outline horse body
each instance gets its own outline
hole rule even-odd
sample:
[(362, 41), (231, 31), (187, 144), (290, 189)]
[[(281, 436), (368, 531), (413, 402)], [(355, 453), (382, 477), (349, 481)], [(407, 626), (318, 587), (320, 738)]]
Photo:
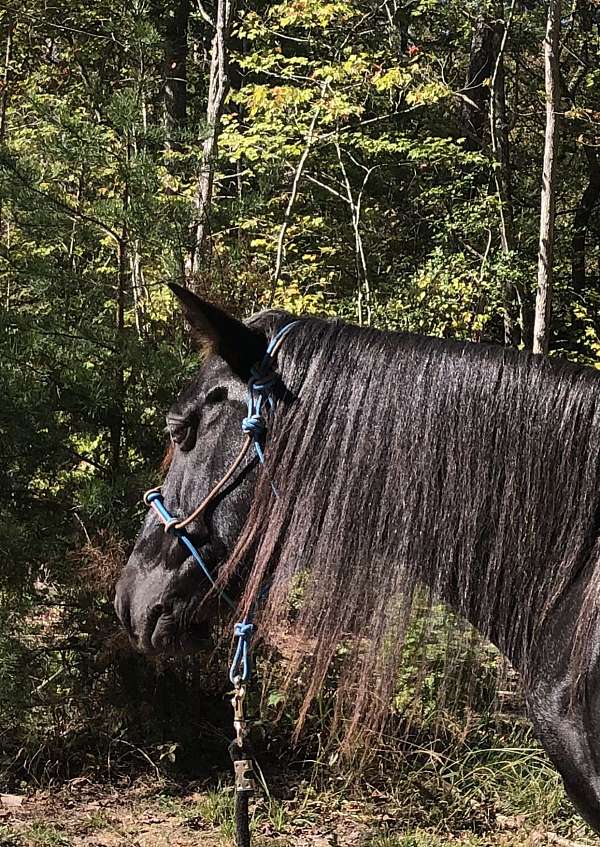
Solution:
[[(413, 598), (419, 584), (465, 617), (500, 648), (521, 672), (536, 730), (583, 816), (600, 832), (600, 751), (597, 727), (600, 708), (599, 623), (596, 601), (600, 572), (597, 538), (600, 518), (600, 375), (590, 369), (500, 348), (361, 329), (309, 318), (291, 331), (276, 360), (281, 380), (278, 403), (269, 423), (265, 471), (252, 459), (189, 530), (204, 558), (241, 597), (241, 605), (247, 609), (268, 577), (272, 584), (261, 618), (261, 631), (275, 628), (287, 614), (289, 592), (302, 581), (304, 600), (295, 625), (300, 636), (314, 644), (305, 710), (319, 688), (340, 640), (352, 643), (339, 693), (352, 703), (350, 727), (382, 719), (389, 702)], [(245, 413), (245, 382), (278, 326), (292, 319), (281, 313), (264, 313), (244, 326), (180, 288), (176, 291), (209, 356), (195, 381), (180, 397), (167, 416), (175, 447), (163, 488), (164, 501), (176, 516), (190, 513), (232, 461), (241, 445), (240, 422)], [(195, 649), (206, 635), (218, 601), (181, 545), (149, 514), (117, 588), (116, 609), (134, 642), (145, 652), (181, 652)]]

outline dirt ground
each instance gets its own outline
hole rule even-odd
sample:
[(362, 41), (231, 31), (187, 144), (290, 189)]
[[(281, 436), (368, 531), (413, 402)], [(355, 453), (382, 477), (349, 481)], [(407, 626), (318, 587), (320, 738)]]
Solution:
[[(81, 777), (56, 791), (40, 790), (25, 794), (0, 794), (0, 847), (226, 847), (233, 844), (231, 813), (232, 796), (230, 790), (210, 792), (195, 784), (182, 789), (159, 780), (143, 780), (131, 786), (100, 786)], [(304, 801), (301, 808), (258, 800), (254, 808), (253, 843), (258, 847), (421, 847), (557, 847), (600, 847), (600, 840), (573, 841), (533, 828), (518, 818), (496, 820), (496, 829), (484, 835), (462, 834), (450, 835), (424, 830), (394, 833), (383, 809), (378, 813), (362, 804), (337, 797), (334, 801), (317, 796), (311, 803)]]
[(225, 844), (219, 829), (195, 814), (198, 797), (193, 791), (177, 799), (161, 792), (161, 786), (144, 784), (131, 788), (110, 788), (93, 785), (86, 780), (77, 781), (56, 793), (49, 790), (35, 792), (27, 796), (3, 795), (4, 804), (0, 808), (0, 843), (1, 847), (91, 847), (120, 847), (126, 845), (142, 847), (221, 847)]
[[(45, 790), (25, 795), (0, 795), (0, 847), (126, 847), (225, 847), (233, 843), (233, 829), (231, 819), (232, 793), (227, 789), (222, 792), (206, 792), (189, 785), (184, 791), (159, 781), (144, 781), (127, 788), (99, 786), (81, 779), (56, 792)], [(359, 809), (348, 803), (348, 822), (343, 820), (338, 809), (327, 812), (319, 802), (318, 808), (305, 808), (302, 814), (287, 814), (282, 807), (273, 808), (263, 799), (254, 804), (254, 840), (257, 845), (328, 847), (332, 845), (347, 847), (359, 844), (367, 827), (357, 819)]]

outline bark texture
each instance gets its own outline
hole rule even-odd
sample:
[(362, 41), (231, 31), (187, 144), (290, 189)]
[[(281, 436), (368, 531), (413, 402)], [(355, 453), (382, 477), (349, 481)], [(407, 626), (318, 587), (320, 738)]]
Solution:
[(494, 48), (495, 36), (494, 27), (488, 19), (479, 15), (474, 24), (471, 43), (469, 66), (466, 84), (465, 98), (462, 102), (462, 115), (467, 144), (470, 149), (481, 149), (483, 142), (487, 119), (490, 96), (490, 88), (489, 83), (494, 73)]
[(560, 0), (550, 0), (544, 46), (546, 105), (546, 125), (541, 196), (540, 231), (538, 258), (538, 280), (534, 326), (533, 353), (547, 353), (549, 348), (553, 270), (555, 207), (555, 190), (559, 133), (560, 86), (559, 79), (559, 61), (558, 57), (560, 28), (561, 4)]
[(165, 120), (170, 142), (173, 146), (174, 140), (172, 134), (176, 137), (178, 131), (184, 128), (187, 122), (187, 60), (188, 40), (189, 0), (174, 0), (166, 14), (164, 61), (164, 92)]

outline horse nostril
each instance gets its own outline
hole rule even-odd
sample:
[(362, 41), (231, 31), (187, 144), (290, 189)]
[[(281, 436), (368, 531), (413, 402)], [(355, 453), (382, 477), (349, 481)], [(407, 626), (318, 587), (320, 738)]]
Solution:
[(133, 630), (131, 618), (131, 609), (130, 604), (121, 592), (117, 588), (117, 591), (114, 602), (115, 611), (120, 622), (123, 627), (131, 637), (133, 634)]
[(129, 606), (125, 606), (127, 607), (123, 610), (122, 624), (126, 631), (129, 635), (133, 636), (133, 629), (131, 619), (131, 611)]
[(151, 610), (148, 615), (147, 620), (146, 628), (148, 637), (151, 638), (153, 632), (159, 620), (163, 613), (163, 606), (161, 603), (157, 603)]

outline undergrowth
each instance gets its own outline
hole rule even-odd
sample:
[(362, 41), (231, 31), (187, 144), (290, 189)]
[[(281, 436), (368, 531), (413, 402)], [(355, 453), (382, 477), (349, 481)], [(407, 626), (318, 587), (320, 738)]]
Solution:
[[(284, 663), (273, 657), (260, 659), (258, 673), (264, 684), (253, 688), (249, 707), (255, 719), (253, 739), (268, 788), (253, 806), (254, 831), (290, 832), (299, 825), (314, 826), (326, 815), (345, 819), (356, 815), (354, 803), (371, 822), (373, 847), (420, 847), (419, 834), (403, 835), (421, 830), (444, 837), (460, 832), (475, 844), (503, 823), (528, 827), (542, 825), (567, 838), (585, 830), (565, 797), (560, 779), (533, 737), (523, 709), (516, 679), (494, 650), (460, 628), (448, 629), (446, 612), (440, 611), (437, 624), (424, 638), (407, 638), (406, 661), (384, 735), (364, 738), (361, 746), (342, 755), (343, 719), (336, 710), (336, 666), (314, 704), (298, 744), (291, 742), (303, 680), (287, 695), (280, 684)], [(77, 776), (113, 783), (149, 774), (172, 785), (202, 779), (202, 797), (193, 808), (180, 803), (176, 792), (160, 799), (188, 821), (207, 820), (228, 838), (233, 833), (231, 779), (227, 742), (231, 734), (231, 713), (222, 671), (226, 663), (226, 653), (217, 651), (209, 662), (197, 657), (151, 663), (134, 654), (115, 634), (111, 610), (90, 600), (86, 623), (74, 626), (73, 611), (48, 606), (45, 621), (39, 614), (16, 630), (0, 627), (0, 670), (7, 681), (0, 696), (0, 781), (6, 790), (28, 791), (37, 786), (58, 785)], [(60, 844), (61, 832), (38, 832), (37, 843)], [(8, 834), (0, 831), (0, 845), (12, 847)]]

